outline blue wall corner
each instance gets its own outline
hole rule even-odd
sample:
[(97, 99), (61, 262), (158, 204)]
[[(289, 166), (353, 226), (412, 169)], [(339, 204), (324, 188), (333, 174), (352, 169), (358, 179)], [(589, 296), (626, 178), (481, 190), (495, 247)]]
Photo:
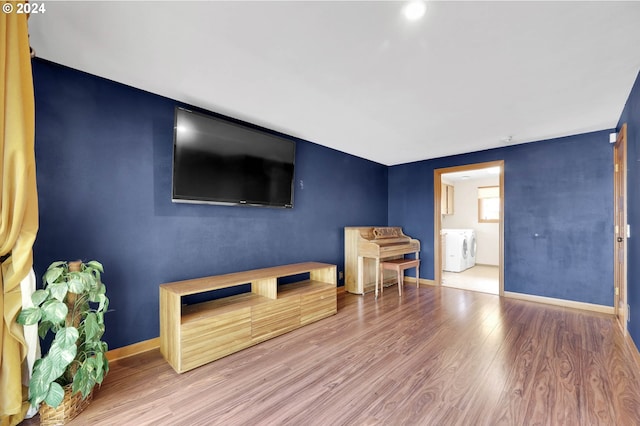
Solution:
[(422, 256), (421, 275), (433, 279), (434, 203), (434, 169), (499, 160), (505, 160), (504, 267), (505, 291), (611, 306), (613, 302), (613, 233), (612, 193), (613, 183), (612, 148), (608, 141), (609, 130), (568, 137), (394, 166), (389, 170), (389, 224), (403, 224), (408, 233), (422, 241)]

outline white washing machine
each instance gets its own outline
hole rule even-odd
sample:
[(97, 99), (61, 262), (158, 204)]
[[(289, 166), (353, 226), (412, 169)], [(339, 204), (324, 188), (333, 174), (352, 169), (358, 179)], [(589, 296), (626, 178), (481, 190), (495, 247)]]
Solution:
[(468, 242), (468, 230), (464, 229), (443, 229), (442, 232), (445, 237), (445, 261), (443, 267), (444, 271), (455, 272), (462, 272), (468, 268), (469, 247)]
[(471, 267), (475, 266), (476, 262), (477, 242), (475, 230), (469, 229), (467, 232), (468, 251), (467, 262), (467, 268), (471, 268)]

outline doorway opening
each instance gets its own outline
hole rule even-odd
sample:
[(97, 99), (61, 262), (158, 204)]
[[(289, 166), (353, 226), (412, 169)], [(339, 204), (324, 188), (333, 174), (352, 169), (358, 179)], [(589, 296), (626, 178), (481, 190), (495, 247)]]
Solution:
[(504, 293), (503, 272), (504, 165), (503, 160), (438, 169), (434, 170), (434, 280), (436, 285), (440, 285), (500, 295)]

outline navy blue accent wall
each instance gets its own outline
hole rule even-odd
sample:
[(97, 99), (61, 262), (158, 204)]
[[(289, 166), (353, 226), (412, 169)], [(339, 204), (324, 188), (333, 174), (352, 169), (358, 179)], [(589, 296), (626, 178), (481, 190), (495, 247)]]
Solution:
[(505, 291), (613, 306), (613, 195), (612, 147), (608, 142), (609, 130), (580, 135), (394, 166), (389, 169), (389, 225), (403, 226), (406, 233), (422, 240), (422, 254), (421, 276), (433, 279), (434, 203), (434, 169), (498, 160), (505, 160), (504, 268)]
[(636, 345), (640, 345), (640, 315), (637, 311), (640, 307), (640, 194), (639, 190), (640, 186), (640, 73), (639, 73), (628, 97), (618, 125), (618, 131), (623, 124), (627, 122), (627, 221), (631, 228), (631, 237), (628, 241), (627, 262), (627, 279), (628, 303), (630, 307), (630, 320), (628, 329)]
[(40, 228), (34, 248), (34, 267), (39, 278), (54, 260), (96, 259), (102, 262), (112, 310), (106, 317), (106, 340), (112, 349), (159, 336), (158, 285), (165, 282), (304, 261), (317, 261), (335, 264), (343, 271), (344, 253), (343, 226), (387, 223), (387, 167), (302, 140), (296, 141), (296, 180), (293, 209), (175, 204), (171, 203), (171, 172), (174, 108), (176, 101), (41, 60), (34, 60), (33, 67), (36, 102), (36, 158), (40, 219)]

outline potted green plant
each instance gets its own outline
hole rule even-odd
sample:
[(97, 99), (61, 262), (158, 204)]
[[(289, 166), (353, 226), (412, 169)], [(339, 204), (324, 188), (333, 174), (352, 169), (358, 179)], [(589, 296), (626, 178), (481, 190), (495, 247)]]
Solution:
[(88, 400), (95, 385), (101, 383), (108, 371), (108, 361), (105, 355), (107, 344), (101, 340), (105, 330), (104, 316), (109, 304), (105, 286), (100, 279), (104, 268), (97, 260), (84, 263), (80, 261), (71, 262), (58, 261), (51, 264), (43, 276), (43, 289), (36, 290), (31, 297), (34, 307), (23, 309), (17, 318), (17, 322), (24, 325), (38, 324), (39, 338), (44, 338), (50, 330), (54, 334), (54, 338), (46, 355), (35, 362), (29, 386), (30, 403), (36, 408), (43, 402), (52, 407), (58, 407), (63, 401), (65, 394)]

